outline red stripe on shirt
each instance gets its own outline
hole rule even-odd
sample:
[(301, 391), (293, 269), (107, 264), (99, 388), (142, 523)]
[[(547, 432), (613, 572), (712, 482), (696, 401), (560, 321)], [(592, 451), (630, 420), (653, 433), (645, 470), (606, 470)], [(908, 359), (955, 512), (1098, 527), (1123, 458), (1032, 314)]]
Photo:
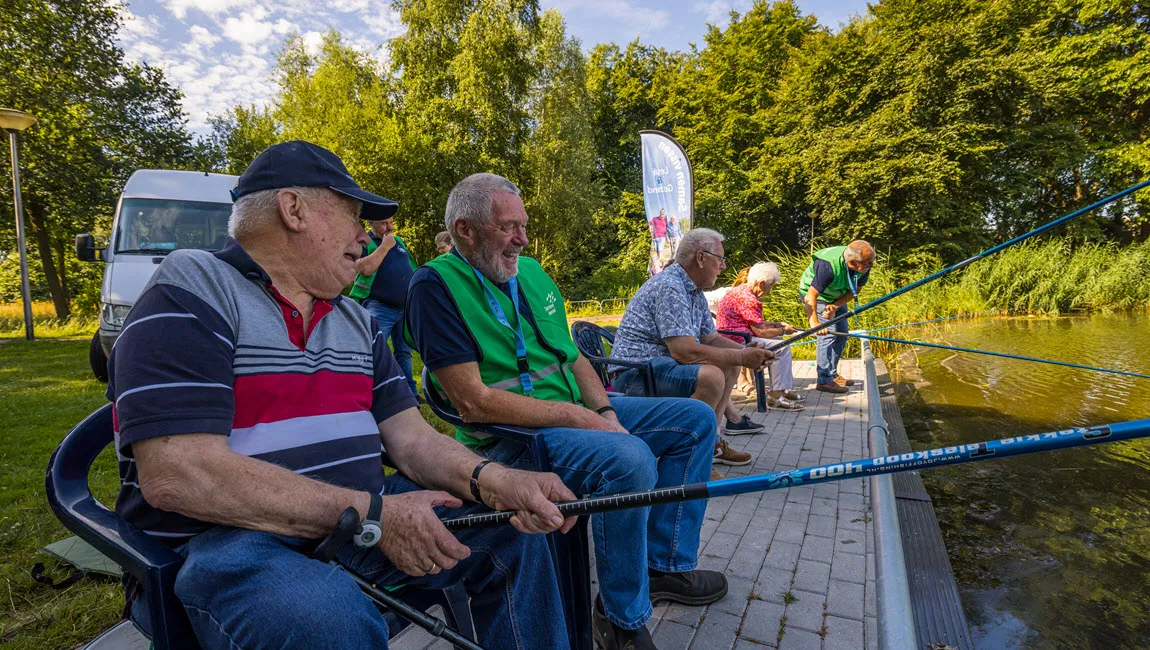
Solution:
[(372, 376), (362, 374), (346, 374), (322, 370), (312, 374), (237, 375), (234, 382), (235, 412), (232, 428), (243, 428), (300, 417), (364, 411), (370, 411), (372, 403)]

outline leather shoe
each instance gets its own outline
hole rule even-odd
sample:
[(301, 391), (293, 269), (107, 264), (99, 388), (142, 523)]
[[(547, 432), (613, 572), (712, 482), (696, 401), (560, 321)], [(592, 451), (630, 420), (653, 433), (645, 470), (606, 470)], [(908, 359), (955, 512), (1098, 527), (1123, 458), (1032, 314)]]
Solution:
[(840, 376), (836, 375), (834, 378), (834, 382), (839, 385), (847, 387), (854, 386), (857, 382), (852, 379), (846, 379)]
[(819, 391), (836, 394), (842, 394), (850, 392), (846, 387), (834, 382), (827, 383), (823, 383), (817, 384), (815, 388)]
[(595, 645), (605, 650), (657, 650), (649, 631), (645, 625), (633, 630), (625, 630), (615, 625), (605, 616), (601, 601), (597, 596), (593, 612), (593, 634)]
[(690, 571), (671, 573), (649, 570), (650, 582), (650, 598), (652, 602), (666, 600), (696, 606), (709, 604), (717, 601), (724, 597), (728, 590), (728, 582), (721, 572), (695, 569)]

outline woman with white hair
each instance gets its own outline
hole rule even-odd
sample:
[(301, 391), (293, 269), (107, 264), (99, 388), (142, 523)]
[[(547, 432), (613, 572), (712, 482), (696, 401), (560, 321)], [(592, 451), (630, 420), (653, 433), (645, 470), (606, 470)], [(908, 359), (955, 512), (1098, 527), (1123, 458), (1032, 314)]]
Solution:
[[(721, 331), (743, 332), (752, 335), (751, 344), (763, 348), (780, 341), (782, 336), (794, 333), (798, 330), (786, 322), (764, 322), (761, 298), (769, 293), (782, 277), (777, 266), (770, 262), (759, 262), (752, 266), (747, 274), (746, 282), (733, 287), (722, 296), (716, 310), (716, 326)], [(791, 351), (789, 345), (774, 351), (775, 357), (768, 365), (770, 376), (770, 390), (767, 401), (770, 408), (784, 410), (801, 410), (803, 398), (793, 390), (794, 383)], [(728, 338), (742, 342), (738, 338), (725, 334)]]

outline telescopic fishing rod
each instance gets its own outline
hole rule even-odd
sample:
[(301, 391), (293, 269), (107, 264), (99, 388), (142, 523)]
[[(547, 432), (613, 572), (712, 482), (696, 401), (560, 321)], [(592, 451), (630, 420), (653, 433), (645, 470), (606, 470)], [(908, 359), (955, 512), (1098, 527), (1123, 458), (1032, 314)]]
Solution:
[(455, 648), (465, 650), (485, 650), (480, 646), (449, 626), (442, 620), (428, 614), (410, 605), (399, 598), (375, 586), (352, 570), (340, 564), (335, 557), (340, 548), (351, 542), (360, 525), (360, 515), (354, 507), (348, 507), (341, 515), (333, 532), (318, 545), (312, 557), (342, 570), (352, 578), (364, 593), (379, 604), (393, 611), (400, 616), (425, 630), (434, 637), (443, 639), (451, 643)]
[(824, 323), (814, 327), (809, 328), (771, 345), (765, 348), (771, 352), (824, 329), (834, 324), (850, 318), (888, 301), (896, 297), (965, 267), (976, 261), (989, 256), (1006, 248), (1063, 224), (1086, 213), (1119, 199), (1150, 185), (1150, 179), (1146, 180), (1103, 199), (977, 254), (965, 260), (891, 292), (861, 306), (838, 315)]
[(1072, 363), (976, 349), (883, 337), (853, 332), (847, 333), (835, 332), (836, 335), (855, 338), (947, 350), (1041, 363), (1113, 374), (1146, 379), (1150, 379), (1150, 375)]
[[(713, 497), (719, 497), (891, 473), (1104, 443), (1131, 440), (1150, 436), (1150, 418), (1087, 428), (1079, 428), (979, 442), (817, 466), (680, 486), (581, 499), (557, 504), (561, 513), (566, 517)], [(497, 511), (445, 519), (443, 523), (449, 530), (507, 523), (515, 511)]]

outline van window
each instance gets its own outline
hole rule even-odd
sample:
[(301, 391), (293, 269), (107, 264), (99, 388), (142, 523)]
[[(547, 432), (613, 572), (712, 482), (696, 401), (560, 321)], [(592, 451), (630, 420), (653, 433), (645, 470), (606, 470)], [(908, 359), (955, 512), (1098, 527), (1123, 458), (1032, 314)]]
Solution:
[(135, 252), (151, 254), (179, 249), (199, 249), (213, 251), (222, 249), (227, 233), (227, 226), (232, 204), (152, 199), (122, 199), (115, 253), (130, 253)]

